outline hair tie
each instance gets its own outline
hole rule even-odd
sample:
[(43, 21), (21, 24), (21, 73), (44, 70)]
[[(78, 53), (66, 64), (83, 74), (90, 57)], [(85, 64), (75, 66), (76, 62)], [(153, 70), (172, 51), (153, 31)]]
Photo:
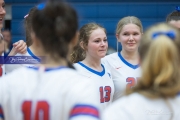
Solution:
[(154, 39), (159, 36), (161, 35), (165, 35), (172, 39), (173, 41), (175, 38), (175, 33), (172, 29), (171, 31), (163, 32), (159, 31), (161, 32), (156, 32), (152, 34), (152, 38)]
[(23, 17), (26, 18), (27, 18), (29, 14), (28, 14)]
[(37, 5), (37, 9), (40, 10), (44, 9), (44, 8), (46, 4), (44, 3), (40, 3), (42, 4)]
[(176, 6), (176, 9), (179, 13), (180, 11), (180, 6)]

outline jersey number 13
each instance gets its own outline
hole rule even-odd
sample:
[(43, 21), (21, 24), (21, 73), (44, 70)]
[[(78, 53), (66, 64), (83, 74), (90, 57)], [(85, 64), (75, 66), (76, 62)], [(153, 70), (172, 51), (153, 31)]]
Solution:
[[(110, 101), (111, 89), (111, 87), (109, 86), (104, 86), (106, 87), (101, 87), (99, 88), (100, 94), (100, 101), (101, 103), (108, 102)], [(105, 97), (104, 95), (105, 92)]]

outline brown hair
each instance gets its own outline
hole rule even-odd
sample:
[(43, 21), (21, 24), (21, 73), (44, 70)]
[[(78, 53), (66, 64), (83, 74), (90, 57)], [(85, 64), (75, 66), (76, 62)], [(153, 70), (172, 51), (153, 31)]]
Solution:
[(79, 35), (79, 39), (78, 43), (74, 48), (73, 53), (71, 55), (71, 62), (74, 63), (84, 60), (86, 56), (85, 51), (80, 45), (81, 41), (83, 44), (83, 46), (85, 49), (88, 44), (88, 41), (90, 36), (92, 32), (93, 31), (99, 28), (103, 29), (105, 32), (106, 34), (106, 29), (100, 25), (96, 23), (89, 23), (87, 24), (86, 24), (80, 28)]
[(78, 17), (76, 11), (70, 5), (65, 2), (59, 1), (55, 0), (57, 1), (50, 1), (45, 4), (41, 4), (37, 6), (38, 11), (34, 13), (32, 17), (32, 29), (38, 39), (41, 43), (43, 47), (44, 52), (51, 55), (52, 59), (59, 61), (61, 59), (65, 59), (70, 67), (72, 67), (68, 60), (68, 55), (70, 51), (69, 46), (72, 41), (76, 36), (76, 35), (78, 28)]
[(27, 47), (31, 46), (33, 44), (30, 34), (32, 30), (32, 15), (38, 10), (36, 9), (38, 8), (34, 7), (32, 8), (31, 8), (29, 12), (25, 17), (25, 22), (24, 22), (26, 37), (26, 41)]
[[(139, 51), (142, 62), (142, 75), (140, 79), (138, 80), (138, 84), (132, 89), (131, 90), (127, 90), (127, 94), (129, 94), (133, 92), (138, 92), (146, 96), (151, 97), (173, 97), (177, 95), (177, 94), (180, 90), (180, 61), (179, 63), (180, 57), (179, 58), (180, 48), (180, 36), (179, 31), (175, 28), (167, 24), (163, 23), (159, 23), (159, 24), (153, 26), (146, 31), (142, 38), (141, 43), (140, 41)], [(171, 32), (174, 34), (171, 36), (167, 35)], [(153, 35), (157, 34), (155, 38), (154, 39)], [(175, 38), (172, 37), (174, 36)]]
[[(170, 22), (171, 20), (175, 20), (176, 21), (180, 20), (180, 11), (178, 10), (174, 11), (167, 15), (166, 20), (166, 22)], [(178, 7), (176, 8), (178, 9)]]

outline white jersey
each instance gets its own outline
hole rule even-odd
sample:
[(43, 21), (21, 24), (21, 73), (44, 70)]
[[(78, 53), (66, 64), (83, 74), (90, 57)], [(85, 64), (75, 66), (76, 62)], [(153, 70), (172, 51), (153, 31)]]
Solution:
[(81, 62), (77, 62), (79, 63), (75, 63), (74, 66), (79, 72), (82, 75), (88, 78), (91, 82), (96, 84), (96, 93), (100, 94), (99, 95), (99, 98), (97, 100), (99, 103), (101, 107), (101, 110), (103, 110), (110, 104), (111, 104), (113, 98), (114, 92), (114, 85), (112, 80), (110, 71), (108, 71), (104, 65), (100, 65), (103, 67), (103, 71), (102, 72), (98, 72), (98, 71), (92, 69)]
[[(3, 64), (0, 66), (1, 68), (0, 67), (1, 71), (2, 72), (0, 77), (4, 76), (5, 74), (5, 65)], [(1, 59), (5, 58), (4, 57), (4, 52), (0, 57), (3, 57), (1, 58), (0, 58)], [(1, 62), (3, 61), (0, 60), (0, 61)]]
[(5, 120), (35, 120), (95, 120), (99, 120), (99, 108), (100, 110), (99, 104), (96, 100), (98, 96), (95, 92), (95, 88), (93, 83), (86, 78), (78, 74), (78, 72), (70, 68), (62, 67), (51, 69), (47, 69), (43, 72), (39, 72), (39, 70), (35, 68), (29, 68), (23, 67), (1, 78), (0, 79), (0, 118), (5, 118)]
[(102, 60), (103, 63), (108, 66), (108, 67), (112, 74), (112, 78), (114, 83), (115, 89), (115, 91), (113, 101), (118, 99), (119, 98), (123, 95), (126, 88), (131, 88), (136, 84), (137, 80), (141, 75), (141, 70), (139, 66), (140, 65), (133, 65), (128, 62), (123, 58), (119, 52), (117, 53), (117, 52), (104, 57)]
[[(180, 101), (179, 97), (176, 97), (171, 99), (167, 99), (167, 100), (159, 98), (157, 99), (150, 99), (138, 93), (134, 93), (127, 96), (125, 96), (112, 103), (112, 105), (107, 108), (104, 112), (102, 116), (102, 120), (180, 120)], [(172, 119), (169, 118), (173, 117), (172, 118)]]
[[(9, 61), (9, 63), (10, 63), (12, 64), (6, 64), (5, 66), (5, 70), (6, 74), (7, 74), (18, 68), (26, 66), (27, 67), (35, 67), (36, 63), (40, 62), (40, 59), (32, 53), (32, 52), (28, 47), (27, 50), (26, 54), (19, 54), (19, 53), (14, 56), (12, 56), (8, 57)], [(18, 61), (22, 63), (20, 64), (14, 64), (13, 62), (18, 62)], [(28, 64), (26, 64), (26, 61), (30, 63)], [(12, 60), (12, 63), (11, 62)]]
[(5, 75), (5, 69), (3, 64), (1, 67), (0, 65), (1, 69), (0, 67), (2, 73), (1, 74), (0, 78), (1, 77)]

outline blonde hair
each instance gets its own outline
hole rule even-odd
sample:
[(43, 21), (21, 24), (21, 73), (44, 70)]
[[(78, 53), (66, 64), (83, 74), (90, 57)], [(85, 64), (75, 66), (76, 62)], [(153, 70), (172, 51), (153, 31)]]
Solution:
[[(179, 31), (175, 28), (165, 23), (160, 23), (156, 25), (155, 25), (148, 29), (142, 37), (139, 48), (139, 51), (142, 62), (141, 66), (142, 68), (142, 75), (140, 79), (138, 80), (138, 84), (131, 90), (127, 90), (127, 94), (129, 94), (133, 92), (138, 92), (146, 96), (151, 97), (164, 97), (164, 98), (177, 96), (176, 95), (180, 90), (180, 56), (179, 57), (180, 49), (180, 36)], [(175, 38), (172, 38), (165, 33), (172, 32), (173, 32)], [(157, 33), (161, 33), (162, 34), (158, 34), (154, 39), (153, 35)]]
[(123, 18), (118, 22), (116, 29), (116, 34), (120, 34), (121, 31), (125, 24), (126, 25), (131, 23), (137, 25), (140, 29), (141, 34), (143, 31), (142, 23), (141, 23), (140, 19), (136, 18), (138, 17), (132, 16), (128, 16)]

